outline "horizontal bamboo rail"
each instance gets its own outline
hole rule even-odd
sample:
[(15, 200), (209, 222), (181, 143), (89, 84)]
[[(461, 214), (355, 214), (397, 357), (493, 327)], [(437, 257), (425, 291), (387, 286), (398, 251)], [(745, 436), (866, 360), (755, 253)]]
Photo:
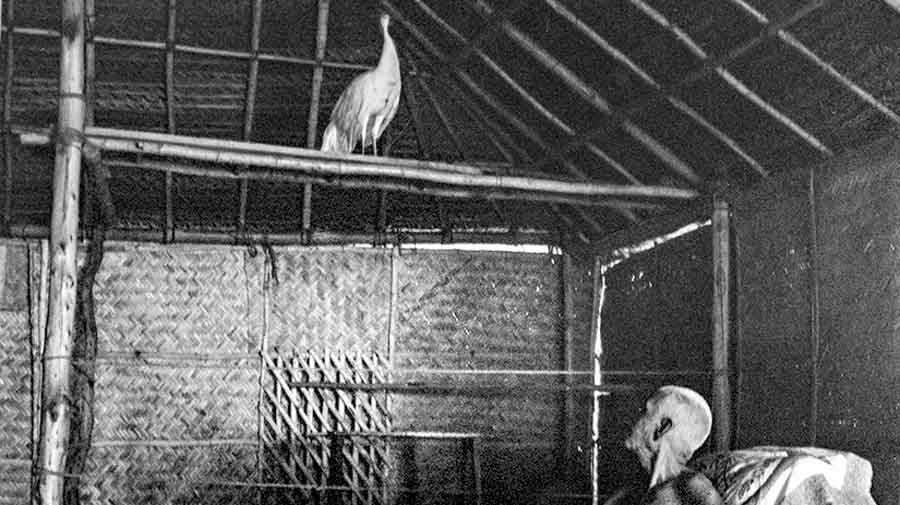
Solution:
[[(470, 165), (331, 153), (300, 148), (205, 138), (92, 127), (85, 129), (85, 138), (100, 151), (106, 151), (182, 158), (228, 165), (269, 168), (285, 172), (297, 172), (333, 176), (363, 176), (393, 178), (458, 186), (539, 192), (596, 197), (611, 196), (626, 198), (661, 198), (688, 200), (700, 196), (697, 191), (672, 187), (652, 186), (627, 186), (540, 178), (484, 174), (484, 168)], [(47, 145), (51, 143), (51, 132), (14, 128), (24, 145)]]
[[(250, 52), (219, 49), (182, 44), (174, 44), (174, 50), (179, 53), (249, 60), (259, 59), (258, 61), (283, 63), (307, 66), (314, 66), (319, 65), (328, 68), (355, 70), (370, 70), (374, 64), (370, 65), (345, 62), (327, 61), (318, 62), (314, 59), (288, 56), (270, 53), (261, 53), (257, 54)], [(167, 47), (167, 43), (163, 41), (148, 41), (99, 36), (95, 36), (93, 42), (103, 45), (165, 51)], [(14, 27), (12, 33), (47, 38), (57, 38), (61, 35), (57, 30), (27, 27)], [(1, 30), (6, 31), (9, 29), (5, 25)]]
[[(621, 384), (550, 384), (546, 385), (534, 384), (457, 384), (410, 382), (402, 383), (348, 383), (316, 382), (291, 382), (290, 386), (300, 388), (313, 388), (333, 390), (386, 392), (406, 393), (441, 394), (467, 393), (492, 395), (497, 394), (563, 392), (572, 391), (603, 392), (627, 392), (641, 390), (640, 386)], [(655, 386), (645, 386), (650, 389)]]

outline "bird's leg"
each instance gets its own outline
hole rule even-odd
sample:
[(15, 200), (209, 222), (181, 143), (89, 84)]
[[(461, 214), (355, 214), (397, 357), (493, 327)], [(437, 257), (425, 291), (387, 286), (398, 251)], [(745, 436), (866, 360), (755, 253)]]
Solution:
[(377, 157), (378, 156), (377, 147), (377, 138), (374, 134), (374, 131), (373, 133), (373, 155)]
[(361, 133), (362, 137), (361, 144), (361, 154), (365, 155), (365, 147), (366, 131), (367, 121), (362, 122), (362, 129)]

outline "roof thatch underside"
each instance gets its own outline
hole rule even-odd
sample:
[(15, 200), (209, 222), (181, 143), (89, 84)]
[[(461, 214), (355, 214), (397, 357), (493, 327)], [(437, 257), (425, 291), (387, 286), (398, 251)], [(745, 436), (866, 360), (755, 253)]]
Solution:
[[(259, 48), (260, 60), (251, 118), (246, 117), (254, 0), (95, 0), (96, 91), (91, 102), (96, 126), (241, 140), (299, 147), (317, 147), (339, 93), (363, 67), (376, 64), (381, 45), (376, 14), (383, 9), (394, 15), (390, 30), (399, 48), (404, 89), (398, 114), (381, 140), (391, 157), (488, 164), (503, 173), (616, 184), (637, 184), (696, 188), (703, 196), (722, 186), (743, 187), (791, 167), (809, 165), (900, 129), (900, 14), (882, 0), (804, 1), (796, 0), (379, 0), (263, 0)], [(676, 211), (683, 202), (661, 201), (635, 207), (538, 202), (512, 199), (459, 198), (335, 185), (311, 185), (310, 229), (341, 234), (426, 230), (441, 233), (472, 231), (538, 231), (590, 240), (657, 214)], [(59, 1), (52, 0), (4, 2), (2, 64), (7, 70), (4, 105), (6, 124), (49, 127), (56, 122), (59, 43)], [(240, 181), (175, 174), (170, 199), (175, 230), (234, 231), (241, 220), (249, 233), (299, 233), (303, 227), (304, 183), (249, 181), (243, 212)], [(118, 228), (159, 231), (166, 227), (167, 192), (164, 173), (134, 167), (146, 160), (130, 156), (105, 157)], [(47, 226), (50, 214), (52, 149), (20, 145), (12, 136), (7, 144), (6, 222), (11, 225)], [(318, 102), (313, 96), (319, 12), (328, 3), (322, 85)], [(176, 6), (173, 44), (166, 45), (170, 3)], [(166, 53), (174, 55), (171, 97), (167, 89)]]

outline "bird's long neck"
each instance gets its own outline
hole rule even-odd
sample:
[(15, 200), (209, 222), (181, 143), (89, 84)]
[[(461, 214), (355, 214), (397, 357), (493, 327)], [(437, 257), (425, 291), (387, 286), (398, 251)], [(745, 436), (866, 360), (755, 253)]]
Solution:
[(382, 25), (383, 42), (382, 49), (379, 61), (375, 71), (383, 72), (399, 73), (399, 63), (395, 45), (393, 40), (389, 33), (386, 25)]

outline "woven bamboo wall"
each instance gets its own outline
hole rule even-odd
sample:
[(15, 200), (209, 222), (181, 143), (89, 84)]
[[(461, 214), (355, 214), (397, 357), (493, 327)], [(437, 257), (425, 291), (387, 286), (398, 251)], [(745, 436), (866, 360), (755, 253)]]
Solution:
[[(405, 253), (399, 257), (399, 292), (395, 366), (405, 368), (512, 369), (559, 369), (562, 365), (560, 322), (561, 312), (560, 257), (452, 252), (440, 253)], [(476, 431), (499, 440), (485, 444), (483, 462), (485, 493), (491, 503), (515, 501), (517, 494), (532, 491), (546, 481), (554, 464), (561, 438), (560, 414), (562, 398), (551, 393), (478, 396), (461, 393), (422, 396), (398, 395), (394, 398), (395, 428), (399, 430)], [(459, 443), (419, 441), (416, 447), (416, 458), (422, 469), (417, 476), (419, 485), (427, 489), (471, 489), (471, 484), (460, 481), (456, 467), (459, 455)], [(507, 375), (486, 378), (470, 377), (456, 378), (460, 382), (500, 382), (515, 384)], [(447, 503), (452, 497), (444, 496), (427, 503)], [(520, 445), (510, 444), (517, 441), (529, 443)]]
[(28, 262), (27, 248), (22, 242), (0, 241), (0, 505), (24, 505), (30, 502), (31, 414), (31, 401), (32, 393), (31, 354), (32, 350), (29, 319)]

